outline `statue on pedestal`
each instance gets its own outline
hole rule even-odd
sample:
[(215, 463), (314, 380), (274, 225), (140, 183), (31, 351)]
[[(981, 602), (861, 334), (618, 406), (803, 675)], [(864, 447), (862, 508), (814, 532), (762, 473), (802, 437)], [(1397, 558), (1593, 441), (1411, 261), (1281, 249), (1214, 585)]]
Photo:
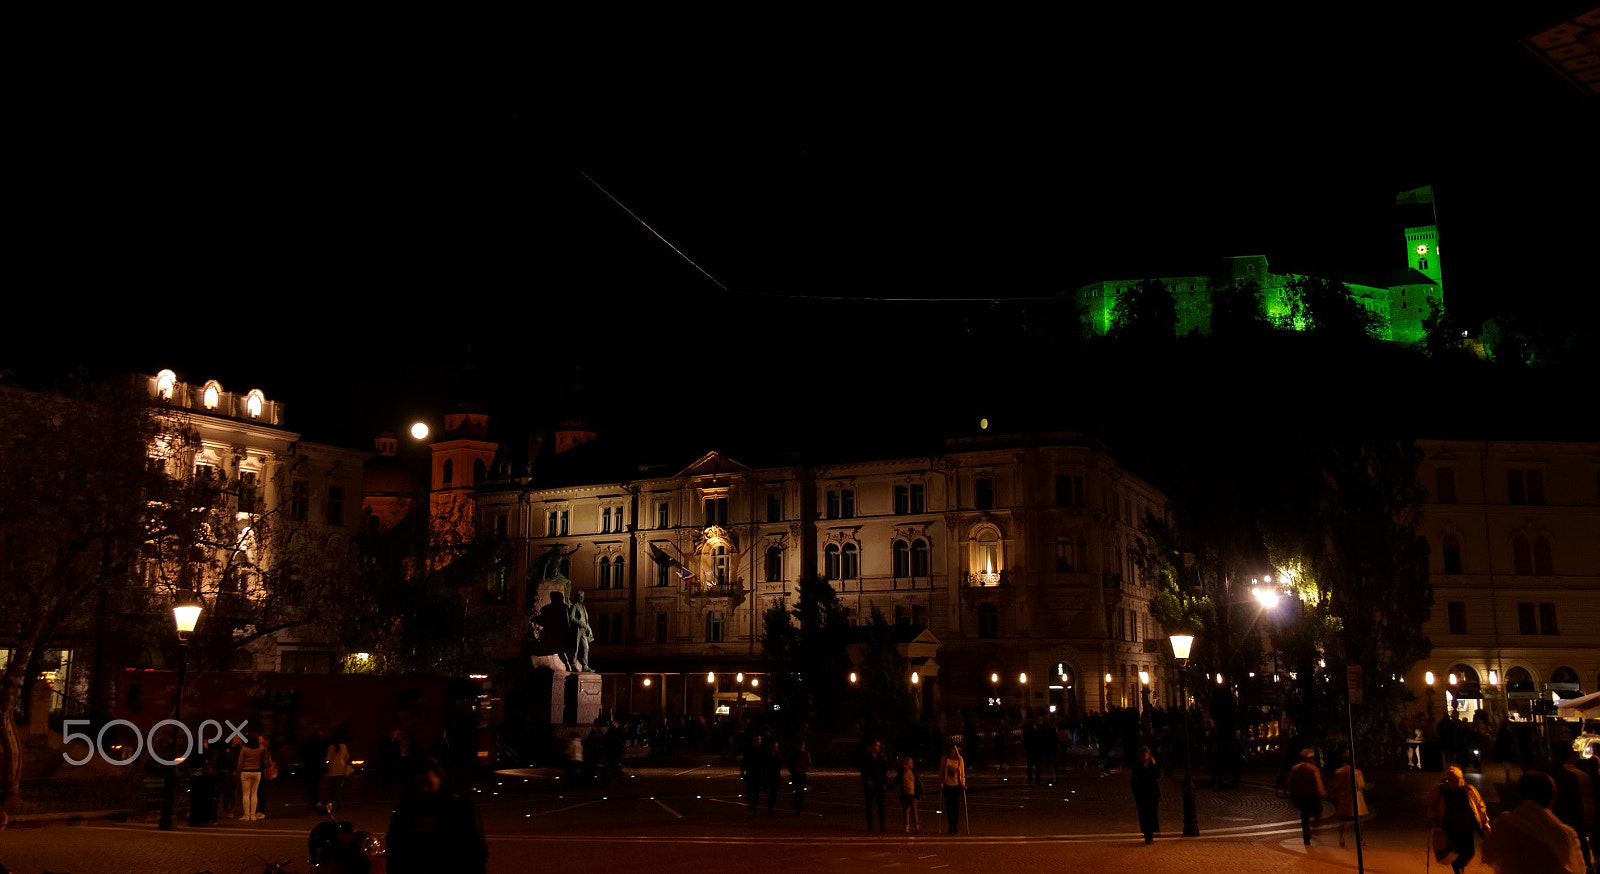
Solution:
[(568, 629), (573, 645), (569, 660), (575, 671), (591, 671), (589, 663), (589, 646), (593, 639), (593, 633), (589, 623), (587, 610), (583, 605), (584, 593), (580, 591), (574, 595), (567, 617)]

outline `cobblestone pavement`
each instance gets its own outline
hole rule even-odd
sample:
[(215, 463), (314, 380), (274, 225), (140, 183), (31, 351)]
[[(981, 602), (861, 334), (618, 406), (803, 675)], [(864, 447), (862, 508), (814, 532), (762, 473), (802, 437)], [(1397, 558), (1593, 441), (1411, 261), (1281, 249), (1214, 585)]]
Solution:
[[(1341, 849), (1331, 815), (1322, 821), (1311, 847), (1302, 846), (1297, 815), (1273, 790), (1271, 770), (1249, 771), (1240, 787), (1216, 791), (1199, 779), (1194, 793), (1200, 837), (1181, 838), (1181, 772), (1163, 783), (1160, 838), (1148, 847), (1139, 839), (1126, 778), (1063, 773), (1055, 785), (1028, 787), (1021, 770), (972, 775), (960, 835), (946, 837), (936, 790), (921, 805), (922, 835), (909, 837), (900, 830), (900, 805), (890, 799), (887, 831), (867, 831), (855, 774), (825, 767), (814, 772), (803, 815), (794, 815), (786, 792), (770, 816), (764, 799), (753, 817), (743, 802), (735, 765), (712, 757), (632, 762), (627, 778), (613, 786), (572, 785), (548, 770), (461, 774), (481, 812), (491, 845), (491, 871), (520, 872), (537, 867), (703, 872), (710, 862), (771, 871), (856, 872), (891, 868), (964, 872), (1014, 868), (1100, 867), (1107, 871), (1220, 870), (1276, 872), (1355, 871), (1358, 865), (1353, 832)], [(259, 872), (265, 861), (296, 860), (294, 871), (307, 873), (305, 835), (318, 819), (297, 799), (298, 783), (281, 779), (266, 791), (264, 821), (159, 832), (147, 821), (90, 821), (72, 825), (27, 823), (0, 835), (0, 859), (22, 874), (41, 872), (163, 874)], [(1364, 824), (1363, 870), (1376, 872), (1438, 871), (1426, 856), (1421, 804), (1438, 773), (1369, 773), (1371, 816)], [(368, 787), (351, 784), (345, 817), (375, 832), (386, 827), (390, 802)], [(1479, 784), (1493, 803), (1497, 786)], [(1489, 872), (1475, 862), (1468, 872)]]

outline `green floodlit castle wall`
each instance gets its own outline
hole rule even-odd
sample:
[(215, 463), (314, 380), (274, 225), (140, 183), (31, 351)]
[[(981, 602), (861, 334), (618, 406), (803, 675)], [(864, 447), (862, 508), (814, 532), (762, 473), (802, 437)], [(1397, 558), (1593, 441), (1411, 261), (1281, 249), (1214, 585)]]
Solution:
[[(1407, 265), (1382, 280), (1382, 284), (1345, 283), (1354, 297), (1379, 317), (1381, 338), (1404, 345), (1423, 341), (1423, 322), (1434, 302), (1443, 302), (1437, 228), (1431, 225), (1405, 229)], [(1178, 315), (1177, 334), (1209, 333), (1213, 290), (1252, 280), (1261, 286), (1265, 313), (1273, 323), (1303, 329), (1302, 324), (1292, 324), (1286, 286), (1302, 276), (1272, 273), (1264, 255), (1226, 257), (1218, 274), (1156, 277), (1173, 295)], [(1145, 279), (1118, 279), (1091, 283), (1076, 290), (1075, 299), (1082, 308), (1090, 331), (1103, 335), (1109, 331), (1117, 299)]]

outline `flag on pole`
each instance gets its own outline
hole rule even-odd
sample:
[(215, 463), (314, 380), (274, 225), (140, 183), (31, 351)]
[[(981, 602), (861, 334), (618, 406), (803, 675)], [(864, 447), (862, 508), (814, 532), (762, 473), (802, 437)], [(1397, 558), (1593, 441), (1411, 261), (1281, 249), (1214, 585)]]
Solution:
[(1434, 203), (1434, 194), (1431, 184), (1414, 189), (1400, 192), (1397, 196), (1396, 205)]
[(686, 567), (681, 567), (681, 580), (683, 585), (687, 586), (694, 582), (695, 578), (695, 574)]

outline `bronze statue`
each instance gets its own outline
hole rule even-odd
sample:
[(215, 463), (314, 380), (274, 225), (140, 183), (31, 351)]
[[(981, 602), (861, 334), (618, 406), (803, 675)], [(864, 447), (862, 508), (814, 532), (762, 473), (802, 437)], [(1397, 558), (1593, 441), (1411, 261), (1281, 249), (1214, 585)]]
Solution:
[(588, 662), (590, 644), (593, 640), (593, 632), (588, 620), (587, 611), (583, 604), (585, 594), (581, 591), (574, 594), (572, 603), (568, 611), (567, 619), (573, 645), (570, 661), (575, 671), (587, 671), (591, 668)]

